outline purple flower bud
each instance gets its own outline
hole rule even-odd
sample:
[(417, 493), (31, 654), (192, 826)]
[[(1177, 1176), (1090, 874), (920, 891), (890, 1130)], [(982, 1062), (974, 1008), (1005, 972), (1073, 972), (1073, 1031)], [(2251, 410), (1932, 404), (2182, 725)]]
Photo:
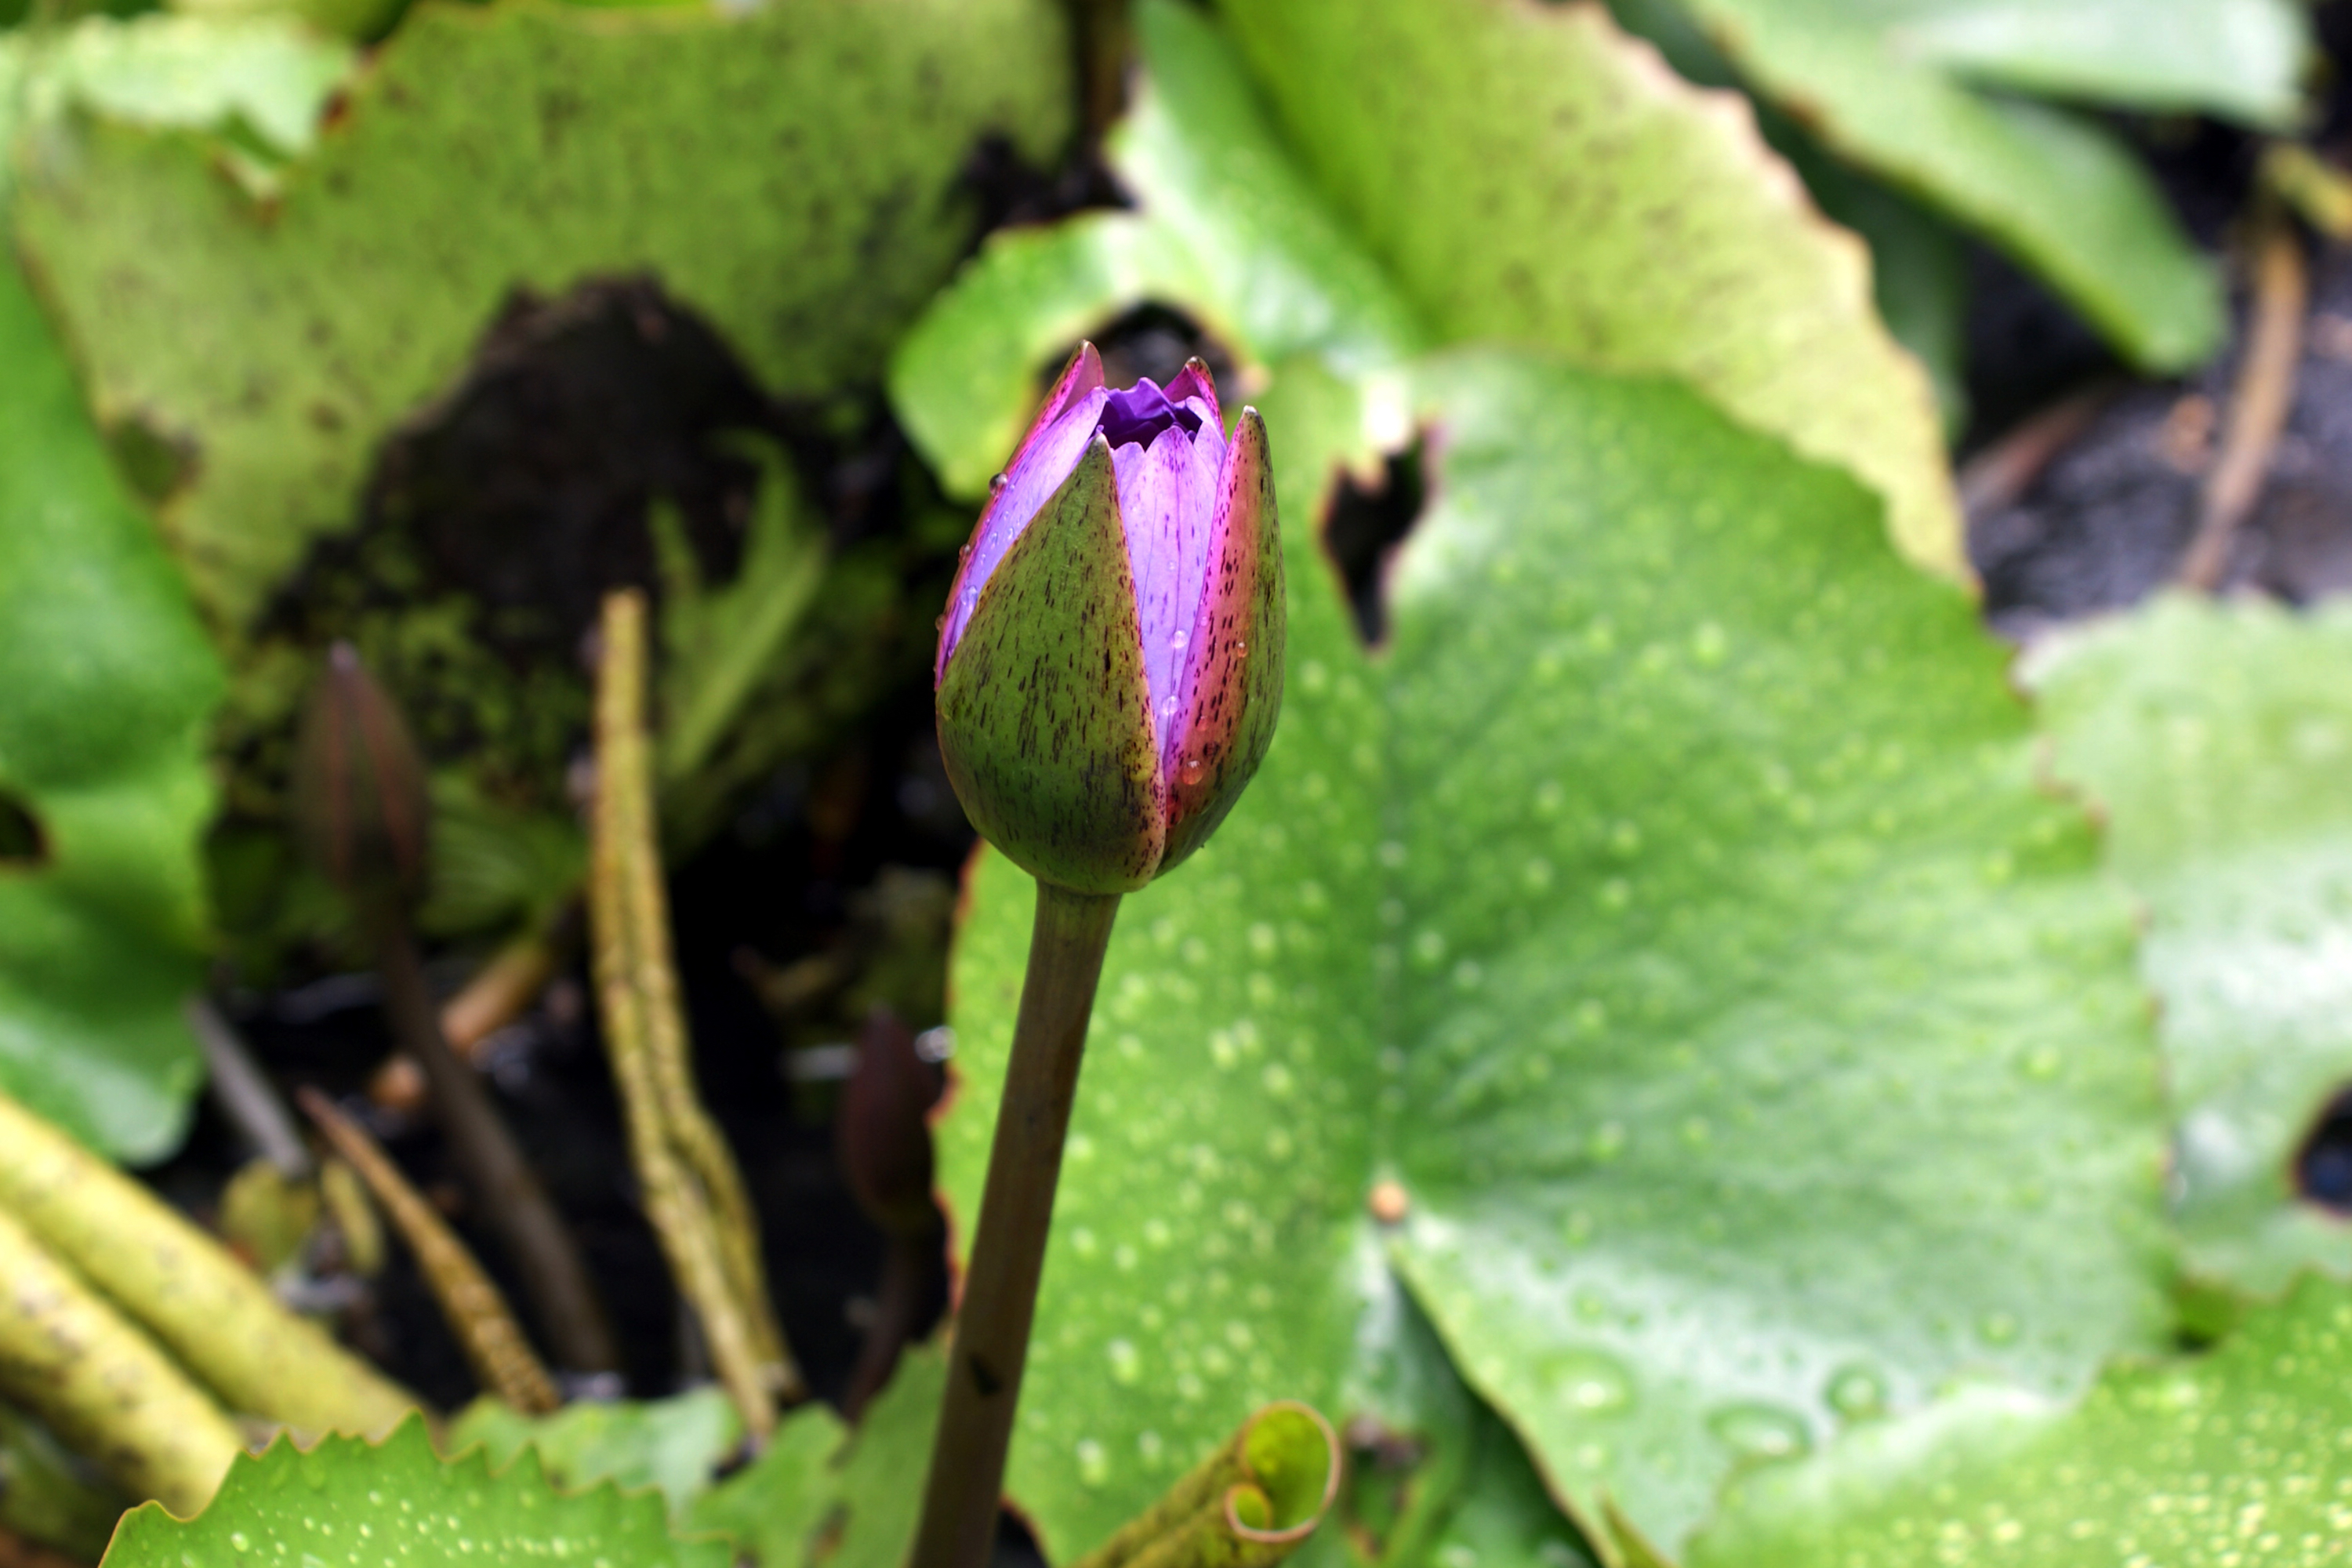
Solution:
[(1263, 419), (1245, 407), (1228, 442), (1208, 370), (1196, 359), (1163, 389), (1147, 378), (1128, 390), (1108, 390), (1096, 350), (1087, 343), (1071, 362), (982, 513), (941, 620), (935, 677), (939, 732), (948, 773), (977, 829), (1039, 879), (1090, 894), (1133, 890), (1178, 863), (1209, 837), (1253, 775), (1269, 743), (1281, 700), (1285, 599), (1276, 508)]
[(338, 642), (310, 692), (298, 738), (293, 783), (293, 806), (301, 835), (314, 859), (341, 891), (368, 910), (406, 910), (422, 897), (425, 886), (429, 816), (425, 770), (398, 707), (371, 676), (350, 644)]

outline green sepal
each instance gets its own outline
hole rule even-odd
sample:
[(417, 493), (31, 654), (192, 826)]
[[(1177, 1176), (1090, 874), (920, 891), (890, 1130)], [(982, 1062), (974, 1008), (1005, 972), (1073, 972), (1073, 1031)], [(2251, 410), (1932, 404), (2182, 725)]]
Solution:
[(1142, 887), (1159, 868), (1165, 842), (1165, 811), (1136, 598), (1108, 442), (1097, 434), (1076, 468), (997, 564), (944, 671), (936, 695), (940, 742), (950, 779), (977, 830), (1031, 875), (1076, 891), (1112, 895)]

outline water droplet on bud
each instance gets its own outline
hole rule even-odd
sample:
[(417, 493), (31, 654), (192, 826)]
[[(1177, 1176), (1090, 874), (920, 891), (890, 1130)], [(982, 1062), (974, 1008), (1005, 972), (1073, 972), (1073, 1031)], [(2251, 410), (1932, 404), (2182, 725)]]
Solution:
[(934, 627), (936, 631), (943, 632), (946, 617), (943, 614), (935, 618)]
[(989, 487), (992, 496), (999, 493), (1008, 485), (1008, 479), (1006, 474), (1000, 472), (992, 478)]
[(1196, 756), (1184, 759), (1180, 769), (1181, 780), (1187, 785), (1197, 784), (1204, 775), (1205, 768), (1202, 759)]
[(1235, 658), (1246, 658), (1248, 651), (1248, 646), (1245, 640), (1236, 639), (1234, 645)]
[(964, 561), (970, 558), (971, 552), (971, 545), (968, 542), (960, 547), (959, 557), (960, 561)]

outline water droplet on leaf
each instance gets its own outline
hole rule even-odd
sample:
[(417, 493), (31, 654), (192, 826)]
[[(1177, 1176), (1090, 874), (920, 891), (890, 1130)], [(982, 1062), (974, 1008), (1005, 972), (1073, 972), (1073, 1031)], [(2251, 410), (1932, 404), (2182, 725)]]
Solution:
[(1824, 1394), (1831, 1408), (1846, 1420), (1864, 1420), (1884, 1414), (1887, 1394), (1885, 1380), (1874, 1368), (1855, 1363), (1833, 1371)]
[(1745, 1456), (1768, 1458), (1790, 1457), (1810, 1450), (1811, 1437), (1801, 1417), (1779, 1406), (1763, 1403), (1743, 1402), (1723, 1406), (1706, 1418), (1707, 1428), (1734, 1450)]
[(1542, 1375), (1559, 1400), (1571, 1410), (1583, 1415), (1606, 1415), (1622, 1411), (1633, 1404), (1633, 1385), (1630, 1374), (1615, 1358), (1599, 1351), (1570, 1350), (1550, 1356), (1542, 1365)]

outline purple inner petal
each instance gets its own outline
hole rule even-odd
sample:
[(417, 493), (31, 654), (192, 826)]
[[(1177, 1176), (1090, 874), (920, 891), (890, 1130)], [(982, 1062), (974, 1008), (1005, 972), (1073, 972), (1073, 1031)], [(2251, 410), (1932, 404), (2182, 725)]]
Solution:
[(1196, 435), (1181, 416), (1191, 411), (1171, 405), (1168, 421), (1148, 446), (1133, 443), (1115, 446), (1112, 457), (1137, 597), (1148, 687), (1163, 758), (1169, 735), (1178, 719), (1179, 686), (1207, 575), (1207, 553), (1225, 443), (1218, 425), (1192, 416)]
[(1131, 443), (1150, 447), (1162, 432), (1178, 427), (1189, 436), (1199, 431), (1203, 422), (1201, 413), (1194, 407), (1171, 402), (1160, 387), (1147, 376), (1131, 388), (1109, 393), (1102, 412), (1100, 428), (1115, 450)]

